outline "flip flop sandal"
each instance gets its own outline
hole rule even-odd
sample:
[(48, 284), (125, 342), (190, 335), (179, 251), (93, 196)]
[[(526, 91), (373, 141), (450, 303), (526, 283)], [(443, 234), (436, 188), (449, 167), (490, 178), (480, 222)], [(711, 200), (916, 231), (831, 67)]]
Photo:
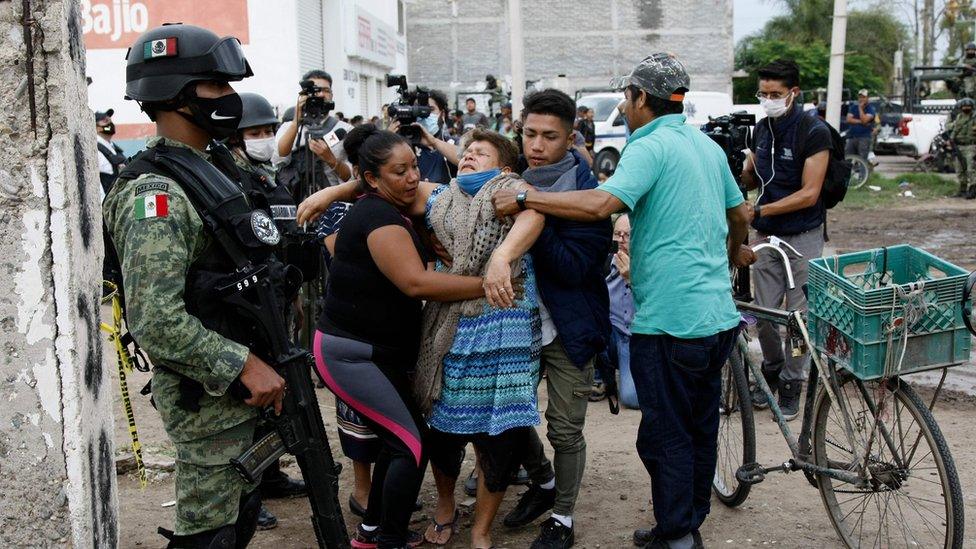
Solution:
[(447, 528), (451, 528), (451, 532), (445, 543), (437, 543), (427, 538), (426, 533), (424, 536), (424, 542), (437, 546), (445, 546), (449, 545), (452, 538), (457, 531), (457, 525), (459, 518), (459, 511), (456, 507), (451, 521), (443, 524), (436, 522), (436, 520), (432, 518), (430, 522), (434, 529), (436, 534), (440, 534)]

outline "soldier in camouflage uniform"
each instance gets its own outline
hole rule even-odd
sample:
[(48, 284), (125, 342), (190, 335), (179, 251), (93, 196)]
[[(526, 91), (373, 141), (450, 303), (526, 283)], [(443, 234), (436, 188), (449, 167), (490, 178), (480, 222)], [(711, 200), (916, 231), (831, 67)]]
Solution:
[(976, 156), (976, 116), (973, 112), (976, 101), (970, 98), (965, 98), (959, 101), (957, 105), (959, 112), (946, 128), (955, 151), (955, 166), (959, 184), (959, 190), (955, 196), (960, 198), (964, 197), (970, 199), (976, 198), (976, 186), (974, 186), (974, 168), (973, 163)]
[(958, 94), (959, 98), (976, 98), (976, 43), (972, 42), (966, 44), (964, 51), (964, 57), (959, 64), (965, 69), (960, 79), (960, 84)]
[[(245, 547), (253, 534), (260, 500), (255, 486), (245, 483), (228, 462), (252, 445), (258, 409), (271, 406), (280, 411), (285, 381), (246, 347), (204, 327), (202, 320), (189, 314), (184, 297), (187, 271), (212, 244), (212, 238), (179, 182), (159, 174), (125, 172), (104, 201), (105, 220), (122, 268), (128, 327), (155, 365), (152, 383), (154, 402), (162, 417), (165, 430), (176, 447), (176, 521), (169, 548)], [(218, 37), (208, 30), (187, 25), (167, 25), (143, 33), (128, 52), (126, 99), (138, 100), (143, 111), (157, 123), (157, 136), (148, 140), (147, 147), (184, 148), (211, 162), (207, 149), (213, 138), (227, 138), (235, 132), (241, 116), (241, 100), (228, 83), (252, 75), (237, 39)], [(235, 384), (244, 386), (251, 395), (245, 401), (231, 395), (231, 389)]]

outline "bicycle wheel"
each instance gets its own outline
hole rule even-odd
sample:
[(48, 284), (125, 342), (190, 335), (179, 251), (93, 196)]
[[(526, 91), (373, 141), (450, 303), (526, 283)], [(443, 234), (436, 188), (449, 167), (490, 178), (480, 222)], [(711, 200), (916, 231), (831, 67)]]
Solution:
[(871, 174), (872, 168), (868, 162), (860, 156), (855, 154), (850, 154), (845, 157), (845, 161), (849, 163), (851, 167), (851, 174), (848, 187), (851, 189), (856, 189), (862, 187), (868, 180)]
[(896, 546), (960, 548), (963, 544), (963, 504), (958, 476), (946, 442), (932, 414), (911, 387), (895, 378), (882, 382), (863, 382), (846, 373), (839, 373), (840, 385), (838, 396), (847, 406), (855, 440), (854, 449), (848, 441), (841, 410), (822, 388), (817, 399), (814, 433), (814, 459), (817, 465), (857, 472), (869, 442), (866, 481), (853, 484), (818, 474), (819, 491), (835, 530), (848, 547), (892, 547)]
[(718, 456), (713, 484), (713, 490), (720, 501), (731, 508), (745, 502), (752, 485), (740, 483), (736, 477), (736, 472), (742, 464), (754, 462), (756, 445), (753, 411), (746, 376), (742, 350), (737, 343), (721, 372), (722, 385), (718, 439)]

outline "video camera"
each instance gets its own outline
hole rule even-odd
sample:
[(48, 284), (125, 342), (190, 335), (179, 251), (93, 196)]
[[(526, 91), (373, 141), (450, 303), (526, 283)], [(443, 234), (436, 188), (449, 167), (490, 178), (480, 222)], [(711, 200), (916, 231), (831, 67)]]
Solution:
[(429, 104), (429, 90), (418, 86), (411, 92), (405, 75), (386, 74), (386, 87), (397, 87), (398, 102), (388, 106), (387, 113), (390, 118), (399, 122), (399, 128), (397, 133), (409, 139), (414, 146), (419, 145), (421, 141), (422, 131), (413, 125), (419, 118), (426, 118), (432, 113)]
[(742, 190), (741, 175), (746, 157), (744, 150), (748, 148), (752, 128), (756, 122), (755, 115), (744, 113), (735, 113), (714, 118), (709, 117), (709, 122), (701, 127), (702, 131), (720, 146), (726, 155), (731, 172), (745, 195), (745, 189)]
[(306, 96), (307, 98), (303, 107), (303, 118), (302, 123), (308, 128), (310, 139), (321, 139), (326, 134), (323, 129), (323, 125), (329, 114), (335, 107), (334, 101), (328, 101), (318, 95), (323, 89), (315, 84), (313, 80), (309, 79), (300, 81), (301, 90), (300, 95)]

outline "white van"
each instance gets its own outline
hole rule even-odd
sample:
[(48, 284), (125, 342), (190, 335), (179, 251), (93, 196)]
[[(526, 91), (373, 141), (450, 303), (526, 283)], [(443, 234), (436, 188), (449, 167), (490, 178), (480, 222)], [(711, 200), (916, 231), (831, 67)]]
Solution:
[[(595, 139), (594, 147), (596, 172), (604, 171), (611, 174), (615, 169), (629, 133), (625, 124), (623, 115), (619, 113), (617, 107), (624, 98), (622, 91), (615, 93), (599, 93), (582, 96), (577, 101), (577, 106), (585, 106), (594, 111)], [(684, 101), (684, 112), (690, 125), (700, 126), (708, 122), (709, 118), (726, 115), (733, 111), (733, 104), (729, 94), (717, 92), (691, 91), (686, 94)]]

